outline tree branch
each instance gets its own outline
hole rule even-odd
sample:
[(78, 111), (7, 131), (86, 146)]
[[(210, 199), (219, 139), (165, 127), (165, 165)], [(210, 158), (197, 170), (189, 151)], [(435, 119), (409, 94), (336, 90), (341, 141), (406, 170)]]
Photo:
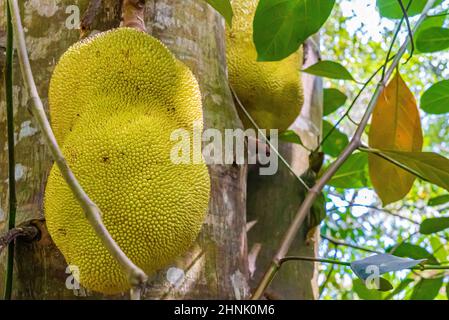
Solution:
[(387, 209), (383, 208), (379, 208), (375, 206), (371, 205), (357, 204), (354, 204), (356, 203), (345, 206), (336, 207), (330, 210), (335, 211), (336, 211), (342, 208), (361, 207), (368, 209), (369, 209), (383, 213), (405, 220), (415, 225), (420, 225), (420, 222), (418, 222), (408, 217), (399, 214)]
[[(341, 261), (333, 259), (316, 258), (312, 257), (298, 256), (291, 256), (280, 259), (278, 267), (278, 270), (280, 266), (286, 262), (293, 261), (304, 261), (324, 263), (335, 264), (333, 265), (351, 266), (350, 262)], [(427, 270), (449, 270), (449, 266), (439, 265), (419, 265), (417, 266), (405, 269), (414, 270), (418, 270), (422, 271)]]
[(398, 0), (399, 3), (402, 11), (403, 13), (403, 19), (405, 19), (407, 27), (408, 33), (409, 38), (410, 36), (410, 44), (411, 46), (410, 55), (409, 57), (405, 63), (407, 63), (413, 56), (415, 49), (414, 37), (413, 34), (409, 19), (408, 14), (407, 12), (412, 3), (412, 1), (409, 1), (409, 2), (406, 9), (404, 6), (402, 0)]
[[(361, 146), (361, 139), (367, 125), (383, 89), (399, 64), (402, 57), (406, 51), (410, 41), (410, 37), (407, 37), (391, 64), (383, 79), (378, 84), (370, 102), (360, 123), (351, 141), (336, 160), (316, 183), (308, 192), (306, 197), (299, 209), (292, 223), (283, 238), (278, 250), (273, 258), (270, 266), (263, 277), (252, 298), (254, 300), (259, 299), (271, 282), (280, 265), (280, 261), (284, 259), (289, 250), (292, 243), (296, 236), (299, 229), (303, 223), (317, 197), (325, 186), (350, 156), (356, 150)], [(414, 33), (427, 16), (428, 11), (432, 8), (436, 0), (429, 0), (415, 26)]]
[(81, 33), (80, 38), (84, 38), (88, 36), (88, 34), (92, 31), (92, 27), (99, 11), (100, 9), (102, 0), (90, 0), (88, 7), (84, 13), (81, 19), (80, 27), (80, 31)]
[(350, 266), (352, 264), (349, 262), (345, 262), (337, 260), (331, 259), (319, 258), (300, 256), (290, 256), (288, 257), (282, 258), (280, 261), (280, 265), (290, 261), (306, 261), (311, 262), (328, 263), (336, 265)]
[(29, 226), (26, 226), (14, 228), (8, 231), (5, 235), (0, 237), (0, 253), (11, 243), (13, 243), (16, 239), (20, 237), (25, 239), (26, 240), (31, 241), (35, 239), (36, 239), (39, 234), (39, 232), (38, 228), (32, 225), (27, 225)]
[(290, 171), (299, 181), (307, 191), (310, 189), (308, 185), (300, 175), (298, 175), (286, 159), (282, 156), (277, 148), (275, 148), (266, 135), (260, 128), (251, 116), (237, 95), (237, 94), (231, 85), (229, 85), (230, 90), (233, 96), (235, 101), (237, 104), (245, 114), (248, 119), (257, 130), (258, 134), (260, 135), (267, 144), (270, 151), (273, 151)]
[(374, 253), (381, 254), (381, 252), (367, 248), (344, 242), (345, 241), (343, 241), (326, 236), (322, 234), (321, 233), (321, 238), (322, 238), (328, 241), (337, 246), (339, 245), (353, 248), (359, 250)]
[[(382, 70), (382, 75), (381, 79), (384, 80), (387, 67), (390, 57), (392, 51), (397, 38), (401, 29), (403, 23), (406, 16), (403, 13), (403, 15), (393, 36), (393, 38), (390, 44), (390, 46), (387, 52), (386, 62), (385, 62), (383, 67)], [(413, 0), (409, 0), (409, 1), (405, 14), (411, 4)], [(411, 39), (413, 39), (412, 36)]]
[[(339, 119), (327, 134), (328, 135), (324, 136), (319, 145), (315, 151), (318, 151), (319, 149), (326, 141), (338, 127), (341, 123), (346, 117), (352, 122), (355, 124), (355, 121), (351, 120), (350, 113), (358, 100), (361, 96), (364, 91), (381, 70), (385, 67), (385, 63), (384, 63), (374, 72), (362, 86), (355, 97), (352, 101), (351, 104), (345, 112)], [(389, 62), (396, 57), (394, 56), (387, 59), (387, 62)]]
[(102, 219), (101, 211), (85, 192), (69, 167), (58, 145), (44, 110), (43, 104), (40, 98), (35, 84), (28, 57), (24, 34), (17, 0), (8, 0), (9, 6), (12, 13), (14, 26), (14, 30), (18, 53), (22, 74), (26, 88), (32, 101), (31, 110), (38, 123), (41, 132), (54, 160), (67, 184), (80, 205), (84, 211), (87, 219), (92, 226), (95, 232), (108, 251), (119, 264), (128, 276), (131, 286), (136, 287), (143, 285), (147, 279), (146, 274), (130, 260), (113, 239), (104, 225)]
[(123, 0), (122, 7), (122, 20), (121, 27), (131, 27), (145, 32), (146, 30), (144, 19), (145, 0)]

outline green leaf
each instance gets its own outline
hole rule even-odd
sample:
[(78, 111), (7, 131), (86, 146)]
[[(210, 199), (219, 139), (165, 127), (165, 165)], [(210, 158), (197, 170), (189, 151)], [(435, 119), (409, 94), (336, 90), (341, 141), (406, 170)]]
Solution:
[(353, 281), (353, 289), (360, 299), (367, 300), (382, 300), (384, 295), (381, 291), (374, 289), (368, 289), (365, 284), (365, 282), (360, 279), (356, 279), (354, 280)]
[(436, 153), (428, 152), (411, 152), (389, 151), (384, 150), (379, 152), (390, 159), (407, 168), (416, 175), (422, 179), (439, 186), (449, 191), (449, 159), (446, 158)]
[(437, 206), (442, 205), (448, 203), (449, 203), (449, 195), (443, 195), (439, 196), (432, 198), (428, 201), (428, 206)]
[[(349, 143), (348, 137), (342, 132), (335, 128), (330, 135), (322, 145), (322, 149), (324, 153), (333, 157), (337, 157)], [(323, 121), (323, 137), (327, 136), (334, 126), (330, 123), (326, 121)]]
[(386, 251), (396, 256), (400, 257), (404, 257), (411, 258), (417, 260), (426, 259), (429, 264), (439, 264), (436, 258), (429, 252), (424, 248), (417, 245), (412, 244), (404, 242), (397, 246), (389, 247)]
[(449, 112), (449, 80), (444, 80), (435, 84), (434, 84), (428, 89), (424, 93), (421, 98), (421, 107), (426, 113), (433, 114), (443, 114)]
[(430, 279), (426, 279), (422, 278), (416, 285), (410, 298), (410, 300), (432, 300), (438, 295), (439, 291), (443, 284), (443, 277), (439, 277), (439, 278)]
[(449, 29), (440, 27), (430, 27), (420, 32), (417, 38), (416, 43), (417, 47), (419, 51), (425, 53), (429, 53), (441, 51), (449, 48)]
[(368, 158), (366, 153), (355, 153), (348, 158), (329, 182), (328, 185), (339, 188), (349, 189), (354, 188), (362, 188), (370, 186), (368, 176)]
[(287, 130), (279, 135), (279, 139), (286, 142), (293, 143), (301, 145), (303, 145), (302, 141), (300, 137), (295, 131), (291, 130)]
[(446, 245), (446, 241), (441, 237), (437, 234), (433, 234), (432, 236), (426, 237), (429, 241), (431, 245), (432, 250), (435, 257), (438, 261), (446, 261), (449, 255), (449, 247), (447, 246)]
[(392, 285), (387, 279), (383, 278), (379, 278), (379, 288), (376, 290), (383, 292), (387, 292), (393, 290), (394, 287)]
[[(420, 35), (423, 31), (432, 27), (443, 27), (445, 21), (447, 17), (447, 16), (443, 14), (447, 12), (448, 11), (441, 13), (441, 15), (427, 17), (418, 28), (413, 39), (415, 47), (415, 54), (423, 53), (417, 48), (417, 44), (416, 40), (421, 37), (420, 36)], [(411, 48), (411, 46), (409, 46), (409, 51)]]
[(302, 71), (306, 73), (312, 74), (317, 76), (334, 79), (355, 81), (355, 80), (346, 68), (340, 64), (336, 62), (327, 60), (323, 60), (313, 65)]
[(413, 282), (413, 280), (409, 278), (407, 278), (402, 281), (401, 282), (391, 293), (384, 298), (384, 300), (388, 300), (393, 298), (396, 295), (400, 293), (406, 289), (409, 284)]
[(328, 18), (335, 4), (335, 0), (260, 0), (255, 15), (253, 26), (254, 33), (253, 38), (258, 54), (258, 61), (276, 61), (281, 60), (298, 50), (300, 46), (309, 37), (319, 31)]
[(347, 96), (343, 93), (337, 89), (333, 88), (328, 88), (323, 90), (323, 105), (324, 109), (323, 111), (323, 115), (326, 116), (334, 112), (344, 105), (347, 99)]
[(230, 26), (232, 25), (233, 13), (232, 4), (231, 6), (230, 0), (207, 0), (205, 1), (209, 4), (222, 15), (225, 19), (228, 25)]
[[(377, 0), (376, 2), (381, 16), (392, 19), (401, 19), (403, 16), (403, 12), (397, 0)], [(408, 16), (411, 17), (421, 13), (429, 0), (413, 0), (407, 12)], [(404, 7), (407, 8), (408, 2), (407, 0), (403, 0)], [(435, 5), (435, 6), (441, 3), (444, 0), (438, 0)]]
[(449, 217), (441, 217), (439, 218), (430, 218), (423, 221), (420, 226), (420, 233), (426, 235), (436, 233), (449, 228)]
[(449, 300), (449, 282), (446, 286), (446, 295)]

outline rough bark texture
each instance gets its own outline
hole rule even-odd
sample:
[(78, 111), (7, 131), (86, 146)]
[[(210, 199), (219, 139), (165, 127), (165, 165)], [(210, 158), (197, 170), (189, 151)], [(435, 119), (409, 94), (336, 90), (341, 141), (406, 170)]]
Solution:
[[(257, 170), (250, 170), (248, 177), (248, 200), (247, 207), (248, 221), (254, 221), (255, 225), (248, 231), (248, 240), (250, 251), (249, 256), (251, 276), (251, 286), (256, 286), (266, 270), (281, 241), (283, 235), (289, 226), (304, 198), (305, 189), (302, 184), (283, 163), (279, 162), (279, 170), (274, 176), (260, 176)], [(306, 262), (290, 262), (283, 265), (267, 292), (267, 297), (275, 299), (317, 299), (316, 269), (314, 263)], [(299, 134), (303, 142), (308, 148), (313, 150), (316, 146), (321, 129), (322, 109), (322, 85), (321, 80), (313, 76), (303, 75), (304, 95), (304, 103), (300, 116), (291, 128)], [(280, 152), (294, 170), (297, 175), (304, 173), (309, 167), (308, 158), (309, 153), (303, 148), (298, 145), (280, 142), (279, 148)], [(306, 241), (308, 227), (306, 223), (299, 232), (288, 255), (301, 256), (315, 256), (317, 248), (317, 234), (313, 237), (312, 241)], [(318, 52), (309, 40), (304, 47), (304, 68), (318, 61)]]
[[(173, 265), (169, 272), (163, 271), (154, 276), (146, 294), (147, 298), (222, 298), (226, 299), (243, 298), (248, 296), (245, 222), (246, 166), (214, 166), (210, 168), (212, 191), (209, 214), (198, 242), (191, 251)], [(23, 87), (18, 65), (16, 60), (14, 77), (16, 144), (16, 179), (18, 194), (17, 224), (33, 220), (39, 225), (42, 235), (39, 241), (31, 243), (17, 242), (14, 299), (72, 299), (77, 297), (74, 293), (91, 298), (100, 298), (103, 296), (81, 291), (67, 290), (65, 283), (68, 276), (64, 259), (52, 242), (43, 224), (42, 200), (47, 175), (51, 166), (51, 160), (33, 120), (27, 109), (27, 95)], [(175, 1), (146, 1), (146, 19), (148, 31), (160, 39), (182, 60), (191, 68), (197, 76), (203, 93), (206, 126), (220, 129), (241, 127), (238, 119), (226, 81), (223, 20), (205, 3), (197, 0)], [(20, 4), (32, 68), (40, 94), (45, 103), (51, 73), (59, 56), (79, 38), (79, 30), (67, 28), (77, 15), (66, 11), (72, 5), (78, 6), (82, 15), (89, 1), (83, 0), (27, 0)], [(8, 200), (6, 138), (4, 93), (1, 89), (0, 110), (0, 233), (4, 232), (7, 219)], [(93, 31), (110, 29), (120, 24), (120, 1), (103, 0), (99, 14), (89, 29)], [(5, 40), (4, 1), (0, 5), (0, 70), (3, 69)], [(4, 256), (0, 256), (0, 290), (3, 290)], [(172, 274), (178, 275), (184, 272), (186, 276), (174, 283)], [(114, 298), (127, 297), (123, 295)]]
[[(147, 297), (180, 298), (204, 298), (243, 299), (249, 296), (248, 271), (246, 259), (246, 204), (246, 167), (234, 165), (215, 165), (210, 167), (212, 193), (208, 216), (199, 239), (198, 246), (175, 266), (185, 272), (185, 278), (174, 284), (167, 281), (166, 272), (161, 272), (152, 284), (147, 293)], [(163, 1), (148, 1), (146, 16), (148, 31), (163, 42), (181, 59), (191, 68), (198, 78), (203, 96), (204, 110), (206, 128), (213, 128), (222, 130), (241, 127), (227, 83), (225, 63), (224, 32), (224, 21), (214, 10), (202, 1), (192, 0), (165, 0)]]

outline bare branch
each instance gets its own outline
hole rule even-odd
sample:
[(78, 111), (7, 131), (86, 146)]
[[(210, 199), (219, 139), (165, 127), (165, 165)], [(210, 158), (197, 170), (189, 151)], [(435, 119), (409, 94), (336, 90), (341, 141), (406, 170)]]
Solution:
[[(407, 49), (411, 38), (407, 37), (391, 64), (383, 79), (378, 84), (370, 102), (360, 123), (351, 141), (336, 160), (308, 192), (306, 197), (299, 209), (289, 228), (283, 238), (278, 250), (273, 258), (270, 266), (263, 277), (252, 298), (253, 300), (257, 300), (261, 298), (265, 290), (271, 282), (279, 268), (281, 262), (285, 257), (289, 250), (291, 245), (310, 210), (317, 197), (328, 182), (345, 162), (361, 145), (361, 139), (367, 125), (383, 89), (391, 77)], [(429, 11), (434, 5), (436, 0), (429, 0), (419, 19), (416, 23), (414, 33), (426, 18)]]
[(39, 234), (39, 232), (38, 228), (32, 225), (27, 225), (29, 226), (26, 226), (14, 228), (8, 231), (5, 235), (0, 237), (0, 253), (11, 243), (14, 241), (19, 237), (29, 241), (36, 239)]
[(380, 208), (373, 205), (355, 204), (356, 203), (345, 206), (340, 206), (332, 209), (332, 211), (336, 211), (343, 208), (360, 207), (387, 214), (409, 222), (415, 225), (420, 225), (420, 222), (414, 220), (408, 217), (401, 215), (390, 210), (384, 208)]
[(18, 53), (22, 74), (26, 88), (32, 101), (31, 110), (38, 123), (41, 132), (54, 160), (67, 184), (85, 213), (86, 217), (107, 250), (117, 261), (128, 276), (131, 286), (137, 287), (146, 282), (147, 278), (146, 274), (127, 257), (111, 236), (103, 223), (101, 211), (85, 192), (69, 167), (57, 142), (45, 113), (44, 107), (37, 90), (31, 69), (26, 46), (23, 28), (20, 17), (20, 13), (17, 0), (10, 0), (9, 5), (13, 16), (14, 30)]
[(350, 247), (359, 250), (374, 253), (380, 254), (381, 252), (367, 248), (344, 242), (345, 241), (343, 241), (321, 234), (321, 237), (326, 240), (337, 246), (341, 245), (342, 246)]
[(399, 3), (402, 11), (403, 13), (403, 19), (405, 19), (408, 31), (408, 35), (410, 38), (410, 44), (411, 46), (410, 55), (406, 62), (404, 63), (406, 63), (412, 58), (415, 51), (415, 46), (413, 32), (410, 23), (409, 19), (408, 14), (407, 12), (412, 3), (412, 1), (409, 1), (407, 8), (405, 8), (403, 3), (402, 0), (398, 0)]
[[(350, 267), (352, 263), (333, 259), (318, 258), (301, 256), (289, 256), (284, 258), (279, 261), (278, 269), (279, 269), (281, 265), (287, 262), (292, 261), (303, 261), (323, 263), (327, 263), (337, 265), (347, 266)], [(405, 269), (414, 270), (418, 270), (422, 271), (429, 270), (449, 270), (449, 266), (445, 265), (419, 265), (417, 266)]]
[(145, 0), (123, 0), (122, 7), (122, 20), (121, 27), (131, 27), (137, 29), (141, 31), (146, 31), (144, 16), (145, 4)]
[(290, 261), (305, 261), (312, 262), (327, 263), (341, 265), (345, 266), (349, 266), (352, 264), (349, 262), (345, 262), (337, 260), (332, 259), (318, 258), (313, 257), (297, 256), (290, 256), (288, 257), (282, 258), (280, 261), (280, 265)]

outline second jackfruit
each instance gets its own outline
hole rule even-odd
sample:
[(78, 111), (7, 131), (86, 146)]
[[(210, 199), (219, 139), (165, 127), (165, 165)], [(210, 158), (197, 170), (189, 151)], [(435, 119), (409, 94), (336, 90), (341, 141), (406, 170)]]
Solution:
[[(300, 74), (300, 70), (302, 66), (302, 49), (282, 61), (276, 62), (258, 62), (256, 49), (253, 40), (253, 21), (259, 0), (232, 0), (234, 13), (233, 26), (227, 30), (227, 55), (229, 74), (229, 80), (239, 99), (260, 128), (265, 129), (278, 129), (283, 132), (292, 124), (299, 115), (303, 102), (303, 92)], [(245, 127), (249, 128), (254, 126), (238, 106), (239, 115)]]

